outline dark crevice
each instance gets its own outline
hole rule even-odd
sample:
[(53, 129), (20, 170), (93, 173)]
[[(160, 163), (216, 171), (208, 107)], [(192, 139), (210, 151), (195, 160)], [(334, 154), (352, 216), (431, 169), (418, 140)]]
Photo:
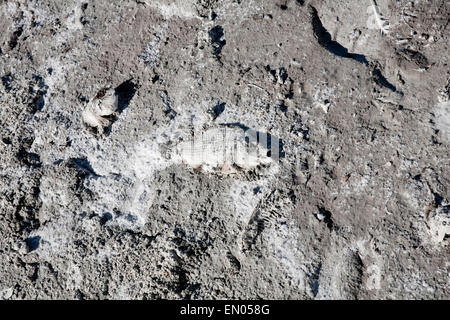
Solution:
[(434, 202), (436, 208), (441, 206), (441, 205), (443, 201), (443, 197), (438, 194), (439, 193), (433, 192)]
[(239, 260), (230, 252), (227, 253), (227, 259), (228, 257), (231, 266), (238, 272), (241, 270), (241, 264)]
[(335, 55), (344, 58), (352, 58), (361, 63), (367, 65), (368, 63), (366, 59), (363, 55), (360, 55), (356, 58), (353, 57), (353, 54), (349, 53), (347, 49), (343, 46), (337, 42), (333, 40), (331, 35), (326, 29), (323, 25), (318, 15), (317, 10), (313, 6), (309, 6), (310, 15), (312, 20), (311, 21), (313, 29), (314, 34), (317, 39), (319, 44), (324, 48)]
[(107, 212), (108, 213), (105, 213), (101, 216), (100, 221), (100, 225), (105, 225), (108, 221), (112, 220), (113, 217), (112, 217), (111, 213)]
[(11, 145), (12, 143), (11, 139), (8, 137), (3, 137), (2, 140), (3, 143), (7, 145)]
[(372, 78), (376, 84), (380, 86), (385, 87), (394, 92), (398, 91), (397, 90), (396, 87), (387, 80), (383, 75), (380, 69), (376, 67), (373, 67), (371, 71), (372, 77)]
[(46, 91), (49, 87), (45, 84), (43, 77), (39, 75), (33, 74), (32, 77), (35, 81), (40, 89), (42, 89)]
[(222, 26), (215, 26), (208, 32), (213, 48), (213, 52), (216, 57), (220, 60), (220, 55), (224, 46), (225, 46), (226, 42), (227, 41), (223, 39), (224, 35), (224, 32)]
[(288, 6), (284, 3), (277, 6), (279, 7), (279, 8), (284, 11), (288, 9)]
[(44, 79), (39, 75), (35, 75), (35, 73), (32, 77), (39, 89), (36, 91), (31, 86), (29, 90), (31, 92), (29, 93), (34, 95), (29, 105), (30, 111), (31, 113), (35, 113), (38, 111), (42, 111), (45, 105), (45, 97), (47, 93), (47, 91), (49, 87), (45, 84)]
[(16, 155), (17, 159), (23, 164), (30, 167), (34, 168), (38, 168), (41, 167), (41, 163), (40, 158), (38, 154), (32, 152), (28, 152), (25, 147), (21, 146), (18, 151)]
[(86, 299), (86, 295), (79, 289), (77, 289), (75, 293), (76, 299), (80, 300), (84, 300)]
[[(129, 79), (118, 86), (114, 89), (118, 99), (117, 111), (119, 115), (127, 108), (129, 107), (130, 103), (134, 96), (137, 90), (137, 84), (132, 81), (134, 79)], [(110, 121), (110, 125), (105, 129), (105, 135), (108, 136), (110, 135), (113, 123), (118, 119), (116, 115), (112, 115), (108, 116), (102, 116)], [(101, 91), (97, 94), (97, 98), (99, 98), (106, 93)]]
[(129, 79), (121, 84), (116, 88), (115, 87), (115, 91), (118, 96), (118, 109), (119, 113), (122, 113), (129, 105), (137, 90), (137, 85), (131, 80), (133, 79)]
[(16, 31), (14, 31), (10, 38), (8, 45), (10, 50), (12, 50), (16, 47), (18, 43), (18, 39), (19, 39), (23, 32), (23, 27), (21, 26), (19, 27), (18, 27)]
[(396, 49), (396, 51), (397, 55), (401, 56), (414, 63), (415, 63), (419, 68), (427, 70), (429, 66), (429, 62), (427, 58), (421, 53), (408, 48), (404, 48), (406, 49)]
[(31, 113), (35, 113), (38, 111), (42, 111), (45, 105), (45, 101), (44, 97), (46, 93), (46, 91), (44, 92), (40, 90), (36, 93), (36, 95), (32, 100), (32, 101), (29, 106), (30, 108)]
[(218, 104), (211, 109), (209, 113), (212, 114), (213, 118), (213, 122), (215, 120), (224, 112), (226, 104), (225, 103), (221, 103), (219, 104)]
[(41, 238), (40, 236), (33, 236), (35, 237), (30, 237), (25, 240), (26, 244), (28, 248), (28, 252), (30, 252), (36, 250), (39, 246)]
[(322, 268), (322, 262), (319, 262), (318, 266), (315, 269), (310, 279), (310, 284), (313, 294), (314, 297), (316, 297), (319, 291), (320, 282), (319, 284), (320, 275)]
[(334, 223), (332, 219), (332, 213), (324, 208), (320, 207), (319, 210), (319, 214), (323, 216), (323, 221), (326, 225), (329, 230), (332, 231), (334, 228)]
[(386, 88), (392, 91), (397, 92), (396, 87), (392, 84), (383, 76), (381, 71), (377, 65), (368, 61), (365, 55), (353, 53), (350, 53), (347, 48), (346, 48), (336, 41), (332, 40), (332, 36), (326, 29), (323, 25), (319, 17), (318, 12), (313, 6), (309, 5), (309, 11), (311, 18), (311, 22), (314, 34), (317, 39), (318, 43), (325, 49), (331, 53), (337, 56), (342, 58), (346, 58), (354, 60), (370, 68), (373, 80), (378, 85)]
[(12, 90), (11, 81), (12, 81), (12, 77), (11, 73), (9, 73), (1, 78), (2, 83), (6, 90), (8, 92)]

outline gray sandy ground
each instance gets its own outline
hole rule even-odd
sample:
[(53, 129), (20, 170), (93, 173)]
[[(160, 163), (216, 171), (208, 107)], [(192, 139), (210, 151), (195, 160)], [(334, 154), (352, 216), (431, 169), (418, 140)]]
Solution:
[[(450, 133), (449, 2), (445, 0), (356, 1), (306, 0), (42, 0), (0, 0), (0, 298), (5, 299), (386, 299), (450, 299)], [(247, 165), (231, 165), (215, 160), (213, 151), (206, 151), (201, 164), (182, 153), (195, 135), (225, 128), (232, 133), (249, 128), (279, 141), (280, 159), (272, 159), (270, 152)], [(92, 106), (104, 88), (115, 89), (118, 107), (101, 113)]]

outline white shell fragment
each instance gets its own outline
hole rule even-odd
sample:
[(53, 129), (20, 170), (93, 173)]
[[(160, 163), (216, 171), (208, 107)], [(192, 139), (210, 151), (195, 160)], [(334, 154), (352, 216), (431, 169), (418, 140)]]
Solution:
[(318, 220), (322, 221), (326, 218), (325, 214), (324, 214), (320, 212), (321, 213), (317, 213), (316, 216)]
[(96, 97), (89, 102), (86, 106), (82, 113), (82, 116), (84, 123), (91, 127), (97, 128), (100, 133), (103, 133), (103, 129), (111, 124), (111, 120), (106, 118), (105, 117), (117, 114), (118, 106), (118, 96), (113, 88), (104, 88), (97, 93)]

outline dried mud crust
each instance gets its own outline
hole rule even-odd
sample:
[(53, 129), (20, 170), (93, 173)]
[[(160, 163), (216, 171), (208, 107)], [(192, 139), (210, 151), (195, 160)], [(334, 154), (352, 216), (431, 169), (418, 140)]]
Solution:
[[(56, 298), (61, 299), (260, 299), (449, 299), (449, 271), (450, 142), (449, 47), (448, 7), (444, 1), (213, 0), (39, 1), (0, 0), (0, 299)], [(231, 141), (226, 130), (239, 137), (239, 130), (255, 134), (254, 148), (261, 157), (247, 165), (213, 153), (220, 149), (212, 142), (194, 144), (192, 138), (220, 131), (222, 144)], [(260, 147), (265, 138), (276, 143), (270, 150)], [(183, 151), (195, 144), (195, 158)]]

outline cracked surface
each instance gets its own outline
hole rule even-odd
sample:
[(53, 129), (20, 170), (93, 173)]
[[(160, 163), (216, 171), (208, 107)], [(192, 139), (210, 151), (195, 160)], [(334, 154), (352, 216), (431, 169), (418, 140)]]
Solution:
[[(449, 8), (445, 1), (267, 0), (200, 0), (50, 1), (0, 0), (0, 299), (56, 298), (61, 299), (366, 299), (450, 299), (449, 222), (450, 201)], [(195, 146), (205, 151), (193, 160), (183, 152), (195, 137), (219, 131), (227, 142), (226, 130), (255, 132), (257, 145), (264, 136), (277, 143), (263, 153), (269, 158), (278, 155), (276, 161), (259, 160), (247, 167), (218, 156), (210, 140)], [(103, 134), (83, 122), (83, 109), (106, 88), (113, 88), (118, 99), (116, 111), (99, 114)]]

